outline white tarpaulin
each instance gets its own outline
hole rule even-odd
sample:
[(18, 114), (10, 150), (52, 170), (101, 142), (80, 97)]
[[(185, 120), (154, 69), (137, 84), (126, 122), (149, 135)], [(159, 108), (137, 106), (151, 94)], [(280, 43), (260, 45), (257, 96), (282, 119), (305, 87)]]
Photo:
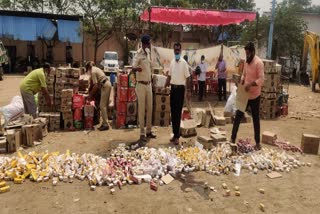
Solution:
[[(183, 50), (181, 58), (185, 55), (189, 56), (188, 57), (189, 63), (194, 69), (200, 61), (201, 56), (204, 55), (206, 59), (205, 60), (208, 64), (208, 71), (214, 71), (217, 62), (221, 51), (221, 45), (209, 48), (194, 50)], [(223, 50), (223, 55), (227, 65), (227, 72), (231, 73), (235, 71), (237, 66), (239, 63), (240, 59), (245, 59), (245, 53), (244, 48), (239, 46), (230, 48), (224, 45)], [(160, 47), (152, 47), (152, 56), (160, 65), (164, 67), (164, 70), (167, 71), (169, 67), (170, 63), (174, 57), (173, 49), (164, 48)]]

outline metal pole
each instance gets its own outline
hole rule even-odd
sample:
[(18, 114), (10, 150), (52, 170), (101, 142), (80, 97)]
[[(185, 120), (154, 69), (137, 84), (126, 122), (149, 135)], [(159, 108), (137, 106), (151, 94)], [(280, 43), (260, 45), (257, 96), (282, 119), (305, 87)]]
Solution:
[(258, 42), (258, 38), (259, 24), (259, 12), (256, 12), (256, 39)]
[(149, 34), (151, 34), (151, 9), (152, 11), (151, 6), (148, 8), (149, 18), (148, 26), (149, 30)]
[(273, 36), (274, 24), (275, 8), (276, 0), (273, 0), (272, 3), (272, 12), (270, 26), (268, 41), (267, 58), (270, 59), (271, 59), (272, 49)]

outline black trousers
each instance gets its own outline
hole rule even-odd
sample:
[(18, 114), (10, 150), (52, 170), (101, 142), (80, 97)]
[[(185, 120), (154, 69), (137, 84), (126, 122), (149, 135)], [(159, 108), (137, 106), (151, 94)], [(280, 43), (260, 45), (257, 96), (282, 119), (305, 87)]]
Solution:
[(218, 93), (219, 99), (221, 102), (222, 97), (222, 93), (223, 91), (223, 96), (226, 101), (226, 79), (218, 79)]
[[(254, 132), (256, 145), (260, 143), (260, 119), (259, 115), (260, 107), (260, 96), (255, 99), (251, 100), (248, 101), (248, 106), (250, 107), (252, 115), (254, 127)], [(232, 134), (231, 139), (233, 143), (235, 143), (237, 135), (238, 130), (240, 125), (240, 123), (244, 115), (244, 113), (238, 110), (237, 109), (235, 119), (233, 125)]]
[(174, 138), (180, 139), (180, 127), (182, 110), (184, 102), (185, 90), (185, 86), (181, 85), (177, 86), (178, 85), (171, 85), (170, 101), (171, 113), (172, 128), (174, 136)]
[(202, 101), (205, 90), (205, 81), (198, 81), (199, 89), (199, 98), (198, 96), (200, 102), (201, 101)]

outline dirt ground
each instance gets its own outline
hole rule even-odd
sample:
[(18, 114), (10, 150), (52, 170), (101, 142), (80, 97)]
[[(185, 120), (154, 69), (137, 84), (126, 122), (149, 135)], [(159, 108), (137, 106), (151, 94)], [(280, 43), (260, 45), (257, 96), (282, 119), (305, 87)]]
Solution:
[[(266, 206), (265, 213), (320, 213), (320, 162), (319, 155), (305, 155), (301, 157), (305, 162), (311, 162), (313, 167), (303, 167), (288, 173), (284, 173), (282, 178), (272, 180), (266, 177), (266, 171), (261, 171), (255, 176), (244, 169), (239, 178), (232, 175), (212, 176), (202, 172), (195, 172), (187, 175), (187, 182), (176, 180), (168, 185), (160, 187), (157, 192), (150, 190), (147, 184), (129, 186), (116, 191), (115, 195), (110, 195), (108, 187), (98, 187), (95, 192), (90, 191), (88, 183), (77, 181), (71, 184), (67, 183), (60, 183), (55, 188), (49, 183), (34, 183), (27, 181), (21, 185), (11, 185), (11, 192), (0, 195), (0, 214), (23, 213), (41, 214), (46, 213), (166, 213), (260, 213), (259, 202)], [(261, 122), (262, 131), (271, 131), (277, 133), (280, 138), (289, 140), (294, 145), (300, 145), (302, 133), (307, 133), (320, 135), (320, 93), (312, 93), (310, 88), (290, 84), (289, 93), (289, 116), (274, 120)], [(77, 153), (92, 153), (103, 156), (120, 143), (130, 143), (138, 140), (139, 134), (137, 129), (131, 130), (112, 130), (105, 132), (94, 131), (87, 134), (81, 131), (77, 132), (61, 132), (49, 133), (42, 145), (26, 150), (29, 151), (58, 151), (63, 152), (68, 149)], [(0, 106), (8, 104), (13, 96), (19, 94), (19, 83), (23, 77), (13, 76), (5, 76), (5, 80), (0, 82)], [(162, 147), (169, 146), (170, 128), (156, 128), (158, 138), (149, 142), (148, 147)], [(222, 197), (223, 191), (221, 185), (224, 182), (231, 187), (236, 185), (240, 187), (241, 196)], [(253, 124), (241, 124), (238, 137), (253, 137)], [(214, 193), (203, 189), (204, 182), (208, 182), (210, 186), (216, 187), (218, 192)], [(214, 108), (222, 113), (224, 103), (220, 103)], [(198, 128), (198, 134), (209, 134), (207, 129)], [(216, 104), (216, 97), (207, 97), (212, 104)], [(194, 102), (192, 107), (200, 107), (206, 104)], [(256, 189), (265, 188), (265, 194), (260, 194)], [(230, 134), (232, 126), (227, 124), (226, 129)], [(245, 200), (249, 203), (248, 207), (244, 204)]]

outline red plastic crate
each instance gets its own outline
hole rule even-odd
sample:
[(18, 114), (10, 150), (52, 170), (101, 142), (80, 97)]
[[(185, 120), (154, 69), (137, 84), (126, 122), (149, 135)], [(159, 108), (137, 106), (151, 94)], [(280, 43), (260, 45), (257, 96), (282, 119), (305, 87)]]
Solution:
[(128, 88), (128, 102), (133, 102), (137, 101), (137, 94), (136, 96), (135, 88)]
[(123, 87), (128, 87), (129, 84), (128, 79), (128, 75), (126, 74), (119, 74), (118, 77), (118, 86)]
[(117, 90), (117, 101), (121, 102), (125, 102), (127, 101), (128, 93), (128, 88), (120, 87), (118, 87)]

